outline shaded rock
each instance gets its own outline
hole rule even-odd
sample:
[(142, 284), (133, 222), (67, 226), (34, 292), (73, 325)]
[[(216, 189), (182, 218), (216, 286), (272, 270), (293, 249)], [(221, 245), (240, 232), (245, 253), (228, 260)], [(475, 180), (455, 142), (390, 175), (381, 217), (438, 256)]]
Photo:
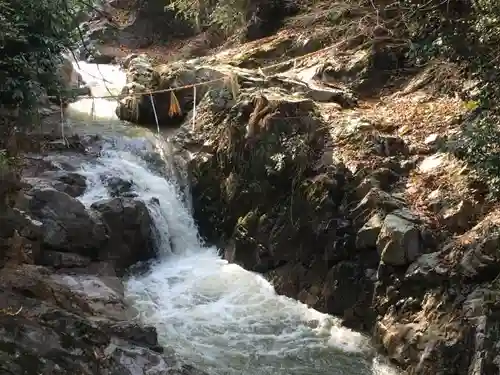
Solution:
[(118, 271), (121, 271), (140, 261), (148, 260), (155, 257), (156, 253), (154, 239), (155, 234), (153, 221), (146, 206), (143, 202), (129, 198), (115, 198), (93, 203), (92, 208), (100, 213), (109, 234), (109, 241), (99, 249), (98, 256), (100, 260), (112, 261)]
[(28, 213), (15, 208), (8, 207), (4, 212), (0, 214), (0, 237), (7, 238), (14, 236), (16, 231), (23, 237), (30, 240), (38, 240), (42, 237), (43, 229), (42, 230), (43, 224), (41, 221), (37, 220)]
[[(310, 178), (303, 177), (302, 183), (294, 189), (293, 204), (285, 203), (290, 197), (285, 192), (294, 179), (300, 178), (309, 166), (313, 167), (318, 156), (314, 150), (319, 150), (324, 139), (321, 131), (316, 133), (319, 124), (312, 116), (313, 102), (301, 100), (268, 100), (255, 95), (252, 102), (240, 102), (238, 112), (232, 112), (230, 116), (236, 116), (237, 122), (232, 122), (230, 131), (223, 142), (232, 142), (232, 149), (227, 149), (226, 160), (207, 159), (206, 163), (193, 159), (191, 187), (194, 199), (195, 215), (202, 223), (201, 228), (209, 228), (205, 221), (220, 217), (220, 223), (213, 229), (226, 231), (226, 236), (231, 237), (231, 248), (226, 251), (226, 257), (248, 268), (262, 272), (277, 266), (284, 261), (303, 259), (310, 262), (306, 233), (314, 233), (316, 244), (325, 235), (326, 229), (336, 209), (337, 199), (341, 198), (345, 172), (340, 165)], [(236, 162), (239, 151), (249, 155), (248, 163), (237, 170), (226, 174), (219, 163)], [(269, 192), (269, 202), (260, 210), (251, 210), (252, 203), (263, 190)], [(295, 120), (285, 125), (282, 114), (293, 116)], [(215, 202), (227, 202), (227, 206), (214, 205)], [(274, 186), (283, 186), (278, 191)], [(216, 194), (212, 198), (207, 194)], [(268, 233), (274, 233), (270, 239)], [(295, 228), (303, 228), (298, 232)]]
[(91, 259), (87, 257), (82, 256), (78, 254), (61, 252), (48, 250), (42, 251), (42, 253), (37, 263), (44, 266), (48, 266), (56, 268), (62, 268), (85, 267), (91, 264)]
[(421, 255), (418, 259), (409, 266), (405, 274), (405, 279), (412, 279), (416, 281), (430, 280), (434, 279), (441, 280), (445, 278), (448, 274), (450, 270), (441, 260), (442, 256), (441, 252), (436, 252), (432, 253), (426, 254)]
[(40, 247), (38, 242), (27, 239), (19, 234), (18, 230), (14, 230), (13, 234), (6, 241), (2, 241), (4, 246), (3, 251), (0, 250), (0, 265), (5, 265), (34, 264), (40, 256)]
[(79, 87), (82, 82), (82, 78), (80, 74), (75, 70), (73, 64), (73, 60), (68, 56), (63, 56), (61, 63), (58, 70), (58, 76), (62, 85), (63, 89), (68, 90)]
[(391, 212), (394, 215), (413, 223), (418, 224), (422, 223), (422, 220), (413, 212), (409, 209), (405, 207), (401, 207), (401, 208), (395, 210)]
[(356, 262), (342, 261), (330, 269), (327, 275), (324, 283), (321, 295), (324, 300), (327, 312), (346, 318), (345, 324), (353, 326), (357, 328), (365, 328), (371, 326), (369, 311), (372, 297), (373, 287), (373, 281), (368, 277), (362, 264)]
[(376, 245), (381, 257), (381, 259), (384, 263), (397, 266), (407, 265), (416, 259), (421, 254), (421, 241), (420, 232), (414, 223), (393, 214), (389, 214), (385, 218), (378, 237)]
[(108, 238), (104, 224), (96, 217), (86, 210), (81, 202), (65, 193), (50, 189), (40, 189), (34, 188), (25, 195), (25, 209), (36, 219), (42, 223), (42, 242), (45, 247), (56, 250), (66, 252), (71, 252), (94, 258), (100, 249), (105, 245)]
[(251, 41), (263, 38), (271, 34), (280, 28), (285, 17), (292, 15), (298, 10), (295, 5), (287, 1), (281, 0), (269, 2), (269, 1), (259, 1), (250, 2), (246, 14), (247, 24), (245, 28), (245, 39)]
[(410, 265), (403, 276), (394, 267), (383, 272), (379, 267), (378, 279), (374, 297), (374, 307), (380, 314), (374, 330), (374, 337), (388, 355), (408, 372), (419, 374), (450, 373), (468, 375), (477, 373), (494, 374), (498, 371), (497, 355), (500, 342), (499, 330), (500, 324), (498, 313), (500, 305), (500, 299), (498, 295), (499, 279), (499, 234), (497, 220), (497, 213), (492, 213), (467, 232), (449, 240), (447, 244), (438, 251), (422, 255)]
[(375, 247), (377, 243), (377, 239), (382, 228), (383, 224), (383, 219), (380, 215), (376, 213), (363, 226), (358, 232), (356, 238), (356, 248), (361, 249)]
[[(160, 42), (174, 38), (191, 35), (193, 31), (190, 23), (178, 18), (174, 12), (167, 8), (165, 3), (160, 0), (147, 0), (143, 1), (125, 0), (107, 2), (96, 11), (91, 19), (82, 23), (80, 27), (84, 33), (84, 42), (86, 46), (93, 45), (93, 49), (100, 52), (102, 45), (122, 46), (132, 49), (145, 48), (156, 42)], [(116, 15), (121, 21), (115, 22)]]

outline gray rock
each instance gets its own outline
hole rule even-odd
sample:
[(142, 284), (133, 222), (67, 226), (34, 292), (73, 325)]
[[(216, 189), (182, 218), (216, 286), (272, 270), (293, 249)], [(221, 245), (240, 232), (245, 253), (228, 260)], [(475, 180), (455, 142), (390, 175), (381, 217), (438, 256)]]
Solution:
[(127, 268), (140, 261), (145, 261), (155, 257), (156, 255), (154, 239), (155, 229), (153, 221), (145, 204), (141, 201), (130, 198), (114, 198), (97, 202), (92, 205), (93, 209), (100, 213), (109, 233), (109, 240), (106, 245), (99, 249), (99, 259), (113, 262), (118, 272), (122, 271)]
[(411, 222), (396, 215), (390, 214), (385, 217), (377, 242), (377, 249), (383, 262), (390, 265), (399, 266), (407, 265), (416, 259), (421, 254), (421, 238), (419, 229)]
[(44, 250), (41, 254), (40, 258), (36, 264), (58, 268), (63, 268), (84, 267), (88, 266), (91, 262), (90, 258), (82, 256), (78, 254), (61, 252), (48, 250)]
[[(0, 368), (1, 374), (106, 375), (116, 374), (125, 375), (155, 375), (174, 374), (197, 375), (202, 373), (177, 361), (174, 353), (164, 352), (158, 344), (157, 334), (154, 328), (142, 326), (130, 321), (136, 313), (125, 304), (122, 281), (115, 277), (99, 277), (87, 275), (76, 276), (51, 274), (50, 270), (43, 267), (28, 265), (0, 269), (0, 279), (2, 283), (0, 290)], [(188, 369), (193, 371), (180, 372), (179, 369)]]
[(42, 244), (47, 248), (60, 251), (76, 253), (93, 258), (97, 253), (106, 243), (108, 238), (105, 227), (101, 220), (87, 210), (81, 202), (67, 194), (53, 189), (48, 188), (42, 189), (34, 188), (28, 193), (26, 202), (27, 210), (36, 219), (42, 223)]
[(356, 248), (361, 249), (375, 247), (377, 243), (377, 239), (381, 230), (383, 222), (383, 217), (377, 213), (372, 216), (358, 232), (356, 238)]

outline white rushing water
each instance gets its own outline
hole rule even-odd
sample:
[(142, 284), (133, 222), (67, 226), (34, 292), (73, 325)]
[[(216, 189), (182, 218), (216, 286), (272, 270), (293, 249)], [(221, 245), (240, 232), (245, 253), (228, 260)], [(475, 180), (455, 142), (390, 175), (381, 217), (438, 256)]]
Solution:
[[(117, 132), (114, 137), (120, 141), (111, 143), (97, 161), (82, 166), (82, 173), (88, 177), (89, 187), (81, 199), (86, 205), (109, 196), (101, 177), (118, 177), (131, 181), (139, 198), (147, 202), (158, 231), (158, 260), (147, 273), (131, 278), (127, 284), (127, 295), (143, 321), (156, 327), (162, 344), (173, 348), (180, 357), (212, 375), (336, 375), (395, 374), (394, 370), (372, 356), (368, 340), (362, 335), (340, 326), (338, 319), (318, 312), (296, 301), (276, 294), (273, 287), (263, 277), (222, 260), (215, 248), (205, 247), (199, 239), (196, 227), (176, 183), (152, 172), (142, 155), (144, 142), (143, 135), (130, 136)], [(70, 109), (80, 114), (70, 116), (81, 119), (89, 105), (79, 102)], [(105, 109), (102, 118), (111, 112)]]

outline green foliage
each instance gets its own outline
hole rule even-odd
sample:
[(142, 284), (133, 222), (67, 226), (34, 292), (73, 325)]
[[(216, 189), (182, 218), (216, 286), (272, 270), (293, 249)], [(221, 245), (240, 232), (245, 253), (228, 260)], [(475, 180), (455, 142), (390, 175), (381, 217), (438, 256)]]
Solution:
[(199, 30), (210, 25), (217, 25), (222, 31), (230, 32), (244, 24), (246, 12), (249, 5), (249, 0), (197, 0), (193, 2), (185, 0), (173, 0), (167, 7), (175, 11), (182, 18), (193, 23)]
[(483, 177), (486, 182), (493, 197), (497, 197), (500, 193), (500, 129), (498, 125), (500, 122), (500, 115), (491, 111), (485, 111), (472, 120), (465, 122), (463, 126), (463, 131), (454, 142), (450, 142), (452, 152), (458, 157), (466, 161), (476, 169)]
[(75, 5), (62, 0), (39, 0), (35, 1), (19, 0), (0, 0), (0, 101), (3, 105), (20, 106), (28, 108), (34, 105), (41, 95), (45, 92), (58, 92), (58, 85), (57, 68), (61, 61), (61, 53), (72, 46), (74, 34), (73, 13)]

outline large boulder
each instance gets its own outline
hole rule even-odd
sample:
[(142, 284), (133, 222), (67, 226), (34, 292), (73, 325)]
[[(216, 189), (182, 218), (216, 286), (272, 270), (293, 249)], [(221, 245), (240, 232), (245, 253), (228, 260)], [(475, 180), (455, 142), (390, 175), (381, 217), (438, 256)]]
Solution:
[[(25, 179), (31, 183), (36, 183), (39, 187), (30, 189), (17, 200), (17, 209), (7, 216), (7, 224), (2, 227), (6, 237), (12, 236), (15, 230), (29, 239), (40, 243), (42, 249), (33, 255), (33, 262), (56, 268), (79, 268), (87, 266), (91, 261), (106, 261), (114, 267), (115, 271), (121, 274), (129, 267), (140, 261), (146, 261), (155, 257), (155, 227), (145, 203), (132, 197), (118, 197), (97, 202), (87, 209), (79, 200), (67, 194), (68, 186), (80, 186), (84, 182), (73, 173), (59, 175), (58, 173), (47, 173), (44, 177)], [(63, 184), (61, 179), (67, 182), (72, 184)], [(52, 185), (61, 189), (57, 191)], [(55, 180), (49, 178), (60, 177)]]
[(422, 246), (420, 232), (416, 225), (410, 221), (395, 214), (388, 214), (385, 219), (380, 230), (377, 240), (377, 248), (381, 256), (381, 259), (384, 263), (396, 266), (402, 266), (407, 265), (415, 260), (421, 253)]
[(80, 201), (63, 192), (48, 188), (33, 188), (25, 194), (23, 199), (20, 202), (20, 208), (30, 213), (34, 219), (38, 220), (42, 225), (42, 236), (41, 240), (44, 247), (50, 249), (78, 253), (93, 258), (97, 257), (98, 251), (108, 242), (108, 236), (106, 228), (103, 222), (89, 211), (85, 207)]
[[(226, 84), (222, 81), (226, 74), (215, 69), (197, 66), (193, 63), (185, 62), (154, 67), (150, 59), (143, 54), (125, 59), (124, 64), (127, 70), (127, 84), (122, 90), (123, 97), (116, 110), (116, 114), (120, 119), (140, 124), (155, 124), (157, 119), (160, 125), (177, 124), (179, 117), (183, 118), (185, 114), (191, 110), (193, 105), (193, 88), (175, 90), (174, 94), (179, 104), (181, 116), (169, 114), (172, 101), (172, 93), (168, 90), (216, 80), (221, 80), (197, 87), (196, 99), (197, 103), (202, 99), (206, 92), (215, 87), (222, 88)], [(151, 101), (150, 92), (153, 92), (154, 108)]]
[(99, 249), (99, 259), (112, 262), (117, 270), (121, 271), (140, 261), (146, 261), (155, 257), (155, 241), (154, 224), (146, 205), (141, 201), (130, 198), (114, 198), (97, 202), (92, 205), (93, 209), (100, 213), (109, 234), (109, 239), (105, 245)]

